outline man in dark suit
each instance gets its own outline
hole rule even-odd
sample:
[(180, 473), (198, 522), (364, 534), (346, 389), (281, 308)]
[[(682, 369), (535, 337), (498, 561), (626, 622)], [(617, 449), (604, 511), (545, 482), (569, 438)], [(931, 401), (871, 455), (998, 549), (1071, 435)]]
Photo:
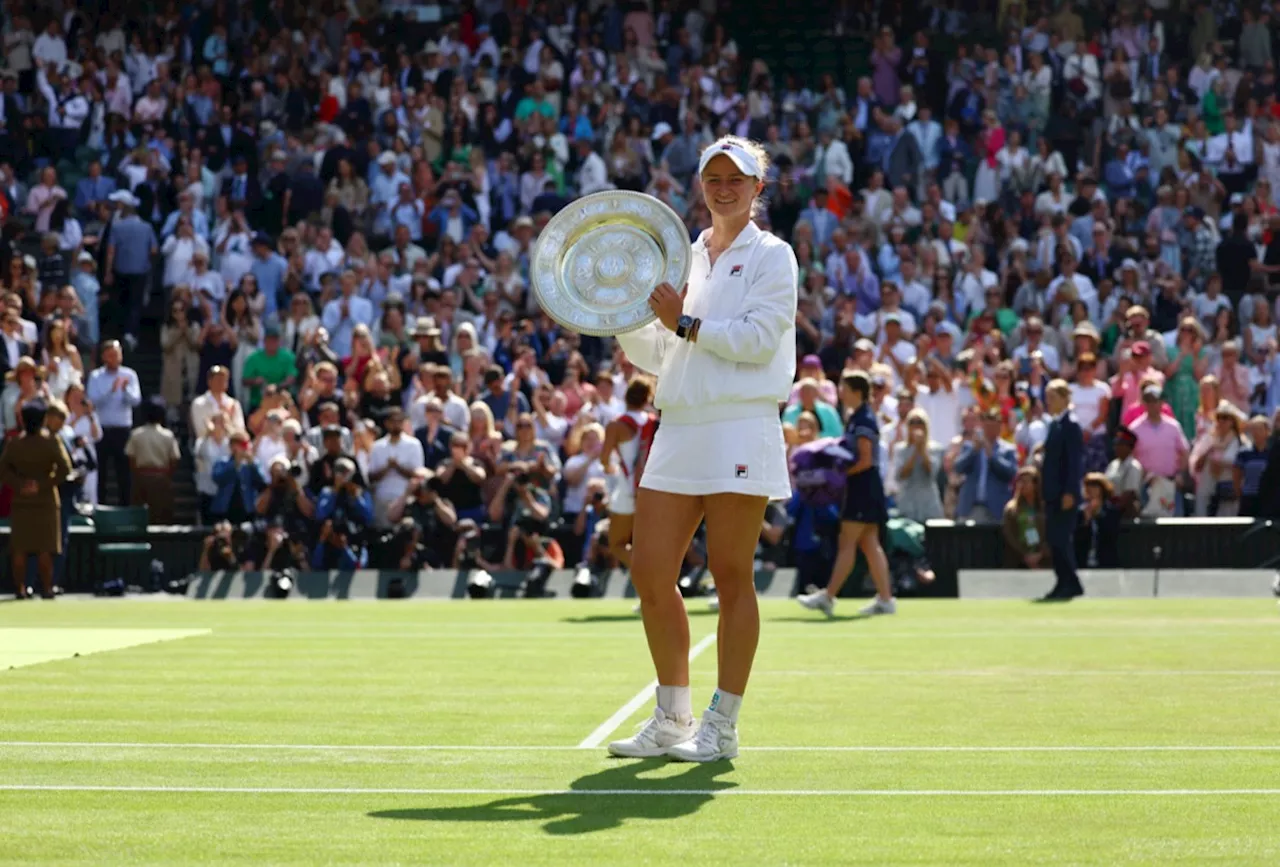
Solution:
[(251, 174), (247, 158), (242, 154), (235, 154), (232, 174), (222, 181), (221, 195), (226, 198), (230, 211), (241, 210), (248, 212), (256, 210), (262, 202), (261, 186), (256, 176)]
[(1085, 593), (1076, 571), (1074, 539), (1082, 496), (1083, 458), (1083, 440), (1081, 428), (1070, 411), (1070, 387), (1066, 381), (1056, 378), (1046, 387), (1045, 398), (1046, 407), (1052, 418), (1044, 446), (1042, 469), (1042, 487), (1046, 516), (1046, 533), (1056, 577), (1055, 587), (1041, 601), (1067, 601)]

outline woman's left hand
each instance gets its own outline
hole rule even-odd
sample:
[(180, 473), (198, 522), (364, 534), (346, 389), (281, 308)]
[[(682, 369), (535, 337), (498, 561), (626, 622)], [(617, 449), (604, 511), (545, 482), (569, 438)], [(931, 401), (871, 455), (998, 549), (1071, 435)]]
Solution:
[(663, 282), (656, 287), (649, 300), (649, 305), (663, 325), (670, 331), (675, 332), (678, 326), (678, 321), (683, 312), (683, 305), (687, 286), (679, 293), (668, 283)]

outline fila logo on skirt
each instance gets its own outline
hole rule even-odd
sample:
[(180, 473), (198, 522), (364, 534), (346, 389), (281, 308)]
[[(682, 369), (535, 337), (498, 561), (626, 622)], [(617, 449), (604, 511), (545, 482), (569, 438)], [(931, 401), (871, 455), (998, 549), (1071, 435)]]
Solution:
[(735, 466), (735, 472), (736, 478), (743, 479), (748, 478), (748, 466), (746, 465), (740, 464)]

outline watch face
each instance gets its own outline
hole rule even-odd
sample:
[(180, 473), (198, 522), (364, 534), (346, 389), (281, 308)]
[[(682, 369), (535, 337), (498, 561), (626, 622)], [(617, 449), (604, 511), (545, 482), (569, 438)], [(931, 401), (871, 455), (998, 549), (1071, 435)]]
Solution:
[(682, 328), (687, 328), (691, 326), (693, 321), (692, 317), (688, 315), (683, 315), (679, 317), (677, 324)]

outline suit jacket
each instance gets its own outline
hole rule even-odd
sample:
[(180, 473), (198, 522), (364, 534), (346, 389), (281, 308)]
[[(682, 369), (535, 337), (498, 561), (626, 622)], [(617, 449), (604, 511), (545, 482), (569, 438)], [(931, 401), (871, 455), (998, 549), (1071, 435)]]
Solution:
[[(4, 349), (3, 344), (0, 344), (0, 383), (4, 382), (5, 375), (7, 375), (11, 369), (8, 358), (7, 353)], [(19, 340), (18, 345), (19, 357), (26, 356), (35, 358), (36, 354), (32, 345)]]
[(984, 505), (994, 517), (1002, 515), (1006, 504), (1012, 498), (1013, 480), (1017, 470), (1017, 451), (1012, 444), (1001, 440), (996, 443), (989, 459), (985, 495), (979, 499), (979, 491), (981, 459), (980, 450), (972, 443), (965, 443), (955, 463), (955, 470), (965, 477), (958, 493), (957, 516), (962, 519), (968, 516), (976, 505)]
[(1059, 510), (1062, 497), (1071, 494), (1078, 508), (1082, 498), (1083, 458), (1083, 440), (1081, 428), (1072, 413), (1068, 412), (1061, 417), (1050, 422), (1044, 449), (1042, 468), (1042, 491), (1047, 510)]
[(892, 189), (902, 185), (912, 190), (919, 179), (924, 160), (914, 135), (904, 132), (899, 137), (888, 157), (888, 168), (886, 180)]
[[(257, 177), (251, 170), (246, 176), (245, 195), (245, 204), (244, 208), (246, 212), (254, 210), (261, 204), (263, 197), (262, 189)], [(232, 192), (235, 185), (235, 175), (225, 177), (222, 183), (220, 194), (226, 197), (229, 201), (233, 200)]]

